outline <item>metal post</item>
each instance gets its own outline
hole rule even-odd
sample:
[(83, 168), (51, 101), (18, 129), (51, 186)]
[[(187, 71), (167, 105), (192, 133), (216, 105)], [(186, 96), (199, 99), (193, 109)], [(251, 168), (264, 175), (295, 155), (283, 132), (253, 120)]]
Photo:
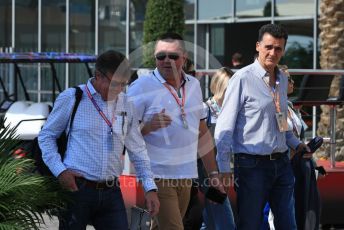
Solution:
[(316, 106), (313, 106), (312, 109), (312, 137), (313, 139), (316, 135), (316, 131), (317, 129), (316, 125), (317, 125), (316, 121), (317, 117), (316, 116), (317, 110)]
[(130, 50), (130, 1), (128, 0), (126, 2), (126, 24), (125, 29), (126, 27), (125, 31), (126, 35), (125, 39), (126, 41), (126, 47), (125, 47), (126, 49), (125, 54), (127, 58), (129, 58)]
[[(208, 72), (210, 66), (209, 65), (210, 44), (210, 26), (208, 23), (206, 26), (206, 41), (205, 48), (206, 52), (205, 61), (205, 67)], [(209, 75), (206, 75), (205, 80), (205, 94), (204, 92), (205, 98), (209, 98)]]
[(97, 0), (95, 2), (95, 19), (94, 17), (95, 23), (95, 52), (94, 52), (97, 56), (99, 52), (99, 45), (98, 47), (99, 41), (99, 1)]
[(331, 168), (335, 168), (335, 162), (336, 144), (336, 133), (335, 129), (336, 125), (336, 107), (335, 105), (331, 105), (330, 108), (330, 164)]
[[(69, 45), (70, 33), (69, 29), (70, 27), (70, 17), (69, 0), (66, 0), (66, 29), (65, 27), (66, 33), (66, 43), (65, 52), (68, 53), (69, 53), (70, 47), (69, 49), (70, 43)], [(65, 79), (65, 88), (68, 88), (69, 86), (69, 63), (64, 64), (66, 65), (65, 74), (66, 72)]]

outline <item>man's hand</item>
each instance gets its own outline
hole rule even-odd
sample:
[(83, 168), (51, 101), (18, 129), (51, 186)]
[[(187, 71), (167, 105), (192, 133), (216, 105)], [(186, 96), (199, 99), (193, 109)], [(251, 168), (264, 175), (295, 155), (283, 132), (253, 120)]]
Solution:
[(75, 178), (78, 177), (82, 177), (81, 175), (68, 169), (64, 171), (58, 176), (58, 178), (59, 182), (63, 188), (64, 188), (69, 191), (73, 192), (78, 191), (78, 188), (76, 184)]
[(233, 173), (223, 173), (221, 174), (222, 178), (222, 183), (224, 187), (226, 193), (228, 194), (229, 190), (229, 188), (233, 185), (234, 187), (234, 184)]
[(209, 177), (210, 186), (211, 186), (217, 189), (222, 193), (226, 193), (226, 191), (225, 190), (219, 174), (215, 174), (217, 175), (213, 175)]
[[(312, 158), (313, 153), (310, 153), (311, 150), (310, 149), (305, 143), (302, 143), (298, 145), (296, 149), (296, 153), (299, 154), (303, 154), (303, 158), (309, 159)], [(306, 153), (303, 153), (304, 152)]]
[(145, 194), (146, 205), (149, 212), (151, 216), (153, 216), (157, 215), (159, 211), (160, 203), (158, 198), (157, 193), (156, 191), (150, 191)]
[(142, 129), (142, 135), (145, 135), (151, 132), (153, 132), (161, 128), (164, 128), (170, 125), (172, 121), (171, 117), (169, 115), (165, 114), (165, 109), (162, 109), (162, 111), (158, 113), (155, 113), (150, 121), (145, 123)]

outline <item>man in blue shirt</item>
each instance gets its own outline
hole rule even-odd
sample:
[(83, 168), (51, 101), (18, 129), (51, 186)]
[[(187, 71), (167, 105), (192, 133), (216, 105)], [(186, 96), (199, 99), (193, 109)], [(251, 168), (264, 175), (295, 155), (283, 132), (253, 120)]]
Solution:
[(275, 218), (275, 229), (289, 230), (296, 229), (294, 210), (293, 190), (294, 186), (294, 178), (288, 154), (288, 146), (300, 152), (308, 147), (299, 141), (287, 127), (287, 79), (277, 67), (280, 60), (284, 53), (288, 35), (286, 30), (279, 25), (267, 24), (260, 28), (256, 48), (258, 56), (254, 63), (237, 71), (230, 81), (226, 93), (222, 110), (218, 119), (215, 132), (215, 138), (218, 152), (217, 159), (220, 172), (226, 177), (230, 175), (230, 151), (234, 152), (234, 167), (235, 185), (237, 194), (238, 220), (237, 226), (239, 230), (260, 229), (263, 218), (263, 208), (268, 201)]
[[(156, 192), (156, 187), (150, 167), (150, 163), (144, 141), (140, 132), (138, 120), (135, 116), (125, 94), (122, 92), (128, 81), (130, 70), (128, 62), (123, 54), (111, 50), (102, 54), (97, 58), (95, 68), (95, 77), (90, 79), (87, 84), (79, 86), (83, 92), (82, 98), (78, 107), (71, 129), (69, 130), (70, 115), (75, 103), (75, 90), (71, 88), (62, 92), (56, 100), (52, 111), (47, 121), (39, 135), (39, 142), (43, 155), (43, 159), (51, 171), (58, 179), (61, 185), (71, 192), (72, 201), (60, 220), (59, 229), (86, 229), (87, 223), (92, 223), (96, 229), (116, 229), (127, 230), (128, 226), (126, 212), (119, 184), (118, 178), (122, 172), (122, 165), (121, 160), (124, 144), (128, 151), (130, 159), (136, 168), (137, 176), (142, 182), (145, 193), (147, 208), (153, 216), (157, 214), (160, 206)], [(56, 140), (65, 129), (69, 135), (68, 144), (64, 159), (59, 155)]]

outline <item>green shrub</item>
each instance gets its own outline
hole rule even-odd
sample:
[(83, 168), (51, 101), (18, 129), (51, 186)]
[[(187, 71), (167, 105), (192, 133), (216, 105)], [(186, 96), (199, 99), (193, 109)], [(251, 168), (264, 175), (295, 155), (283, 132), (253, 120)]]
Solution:
[(154, 67), (155, 65), (153, 54), (154, 46), (153, 42), (161, 35), (167, 32), (174, 32), (183, 35), (185, 26), (185, 22), (183, 5), (184, 1), (182, 0), (148, 0), (145, 16), (144, 27), (144, 40), (143, 61), (145, 67)]
[(23, 157), (15, 157), (15, 152), (20, 148), (20, 142), (15, 134), (15, 130), (6, 127), (0, 131), (0, 230), (17, 230), (38, 229), (43, 222), (42, 214), (46, 213), (51, 216), (53, 211), (64, 206), (65, 193), (60, 187), (57, 180), (41, 176), (33, 172), (34, 164), (34, 160)]

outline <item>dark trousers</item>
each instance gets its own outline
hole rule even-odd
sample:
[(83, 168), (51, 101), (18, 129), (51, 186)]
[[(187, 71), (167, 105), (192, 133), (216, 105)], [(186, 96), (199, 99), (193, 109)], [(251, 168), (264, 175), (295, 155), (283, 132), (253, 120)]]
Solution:
[(295, 194), (294, 192), (295, 200), (295, 205), (296, 221), (298, 230), (315, 230), (319, 229), (320, 219), (320, 199), (315, 173), (315, 168), (313, 162), (309, 159), (305, 159), (296, 154), (292, 160), (292, 166), (294, 171), (295, 177)]
[(276, 229), (281, 230), (296, 230), (293, 193), (294, 183), (294, 177), (289, 158), (287, 154), (279, 159), (273, 160), (259, 158), (242, 154), (235, 154), (235, 183), (237, 195), (238, 219), (237, 228), (241, 230), (259, 230), (262, 224), (263, 218), (263, 211), (266, 203), (269, 202), (271, 208), (274, 215), (274, 224)]
[(71, 193), (72, 200), (68, 206), (67, 210), (61, 213), (62, 215), (59, 219), (60, 223), (59, 228), (61, 230), (82, 230), (86, 229), (87, 224), (91, 224), (98, 230), (128, 230), (128, 224), (126, 211), (120, 188), (117, 185), (111, 188), (99, 189), (87, 187), (85, 183), (78, 181), (77, 183), (79, 191)]

